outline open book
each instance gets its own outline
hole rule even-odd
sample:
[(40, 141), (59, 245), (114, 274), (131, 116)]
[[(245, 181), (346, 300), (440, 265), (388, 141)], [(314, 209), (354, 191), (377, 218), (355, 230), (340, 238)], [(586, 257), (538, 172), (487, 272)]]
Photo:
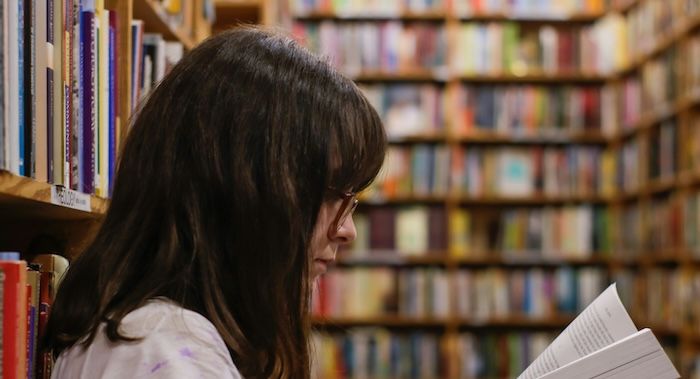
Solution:
[(626, 379), (676, 379), (680, 376), (651, 330), (645, 329), (638, 331), (617, 294), (616, 285), (612, 284), (587, 307), (538, 357), (517, 379), (601, 379), (605, 378)]

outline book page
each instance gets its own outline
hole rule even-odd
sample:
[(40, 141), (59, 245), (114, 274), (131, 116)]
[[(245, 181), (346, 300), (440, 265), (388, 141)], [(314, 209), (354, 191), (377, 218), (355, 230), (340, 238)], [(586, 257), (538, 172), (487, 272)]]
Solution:
[(595, 378), (600, 379), (608, 378), (623, 379), (675, 379), (681, 377), (677, 371), (650, 329), (644, 329), (636, 333), (583, 358), (575, 361), (537, 379)]
[(587, 307), (550, 345), (517, 379), (535, 379), (633, 334), (638, 331), (624, 307), (617, 293), (616, 284), (612, 284)]

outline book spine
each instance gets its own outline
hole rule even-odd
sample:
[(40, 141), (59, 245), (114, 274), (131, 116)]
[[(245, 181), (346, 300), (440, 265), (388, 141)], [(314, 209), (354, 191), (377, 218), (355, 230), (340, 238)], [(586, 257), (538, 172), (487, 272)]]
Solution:
[(3, 1), (0, 5), (0, 170), (8, 169), (7, 161), (7, 156), (8, 150), (6, 144), (6, 134), (9, 127), (7, 115), (6, 92), (9, 85), (6, 72), (7, 68), (6, 60), (9, 58), (7, 42), (7, 22), (8, 12), (7, 5), (10, 1)]
[(53, 184), (56, 180), (54, 175), (55, 171), (54, 150), (56, 147), (54, 143), (55, 115), (55, 75), (55, 71), (54, 40), (55, 36), (54, 25), (54, 12), (55, 14), (54, 0), (43, 0), (46, 4), (46, 52), (47, 56), (46, 75), (46, 92), (47, 96), (46, 113), (46, 125), (47, 137), (46, 141), (47, 159), (47, 181)]
[(26, 263), (19, 261), (5, 261), (0, 263), (0, 270), (5, 272), (3, 311), (3, 378), (10, 379), (18, 379), (26, 376), (27, 354), (26, 346), (27, 324), (27, 282)]
[(25, 114), (26, 110), (25, 99), (25, 86), (26, 82), (25, 65), (27, 63), (25, 59), (25, 20), (25, 0), (18, 0), (17, 4), (19, 5), (17, 17), (18, 25), (17, 31), (18, 55), (16, 56), (18, 61), (18, 116), (17, 131), (18, 155), (18, 175), (26, 175), (26, 166), (29, 162), (25, 162), (25, 133), (26, 121)]
[(24, 107), (25, 105), (23, 134), (24, 150), (24, 176), (35, 178), (36, 174), (36, 157), (35, 144), (37, 128), (36, 121), (36, 108), (35, 106), (37, 97), (36, 76), (37, 69), (36, 60), (36, 4), (38, 0), (25, 0), (24, 7), (24, 77), (25, 75), (24, 83), (25, 87), (24, 94)]
[(95, 15), (94, 10), (87, 10), (83, 9), (81, 16), (81, 45), (82, 49), (81, 60), (82, 65), (81, 74), (82, 128), (82, 152), (80, 165), (84, 174), (81, 191), (90, 194), (94, 193), (94, 161), (95, 153), (94, 138), (96, 125), (95, 112), (95, 89), (94, 87), (96, 74), (94, 69), (96, 64), (95, 59), (96, 35)]
[(111, 197), (116, 163), (116, 158), (119, 122), (118, 111), (119, 113), (118, 102), (119, 95), (118, 88), (118, 67), (117, 63), (118, 49), (118, 24), (117, 13), (113, 11), (109, 13), (109, 23), (110, 27), (109, 38), (109, 85), (110, 89), (109, 100), (109, 124), (108, 143), (109, 147), (107, 163), (108, 167), (106, 187), (108, 196)]
[(67, 6), (66, 12), (68, 19), (66, 24), (71, 48), (66, 52), (69, 59), (69, 72), (70, 78), (67, 82), (70, 95), (70, 106), (67, 110), (69, 119), (67, 132), (68, 144), (68, 172), (70, 176), (71, 189), (82, 190), (84, 177), (81, 164), (82, 144), (82, 131), (84, 122), (82, 113), (83, 107), (82, 101), (84, 96), (82, 79), (84, 53), (83, 36), (82, 6), (80, 0), (66, 0)]

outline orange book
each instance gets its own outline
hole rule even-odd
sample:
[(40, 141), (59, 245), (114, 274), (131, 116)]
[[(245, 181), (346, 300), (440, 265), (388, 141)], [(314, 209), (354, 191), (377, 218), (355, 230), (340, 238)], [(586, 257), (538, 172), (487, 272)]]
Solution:
[(2, 280), (2, 304), (3, 308), (2, 333), (2, 377), (6, 379), (17, 379), (26, 377), (27, 361), (27, 282), (26, 261), (0, 261), (0, 276)]

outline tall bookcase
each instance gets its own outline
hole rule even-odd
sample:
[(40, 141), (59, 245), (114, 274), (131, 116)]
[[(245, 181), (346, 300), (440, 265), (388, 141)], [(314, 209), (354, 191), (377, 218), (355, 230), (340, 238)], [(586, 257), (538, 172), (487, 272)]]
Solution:
[[(70, 190), (61, 185), (57, 185), (14, 173), (0, 168), (0, 212), (3, 216), (0, 222), (0, 250), (17, 251), (27, 254), (53, 252), (74, 257), (91, 237), (109, 205), (109, 200), (102, 197)], [(165, 40), (179, 42), (187, 49), (191, 49), (209, 34), (211, 25), (199, 9), (203, 9), (207, 0), (177, 1), (183, 20), (174, 22), (167, 17), (166, 5), (175, 2), (155, 0), (104, 0), (104, 8), (117, 14), (118, 43), (116, 47), (118, 88), (117, 131), (117, 145), (127, 132), (132, 108), (131, 90), (132, 86), (132, 20), (143, 20), (145, 33), (160, 33)], [(51, 4), (59, 9), (67, 6), (68, 2), (57, 0)], [(43, 123), (37, 122), (37, 128), (46, 127)], [(47, 99), (36, 99), (43, 102)]]
[[(672, 356), (684, 378), (698, 374), (699, 345), (697, 296), (699, 288), (697, 200), (700, 99), (698, 89), (700, 2), (651, 0), (568, 2), (570, 9), (555, 8), (567, 2), (547, 1), (390, 1), (375, 3), (290, 0), (287, 22), (300, 39), (357, 81), (384, 116), (391, 142), (386, 167), (377, 185), (366, 196), (355, 218), (359, 236), (354, 247), (340, 255), (338, 268), (320, 281), (315, 306), (319, 377), (391, 377), (497, 378), (517, 376), (546, 344), (608, 283), (616, 280), (620, 295), (639, 327), (651, 327)], [(367, 51), (374, 37), (376, 51)], [(445, 55), (431, 61), (441, 48)]]

